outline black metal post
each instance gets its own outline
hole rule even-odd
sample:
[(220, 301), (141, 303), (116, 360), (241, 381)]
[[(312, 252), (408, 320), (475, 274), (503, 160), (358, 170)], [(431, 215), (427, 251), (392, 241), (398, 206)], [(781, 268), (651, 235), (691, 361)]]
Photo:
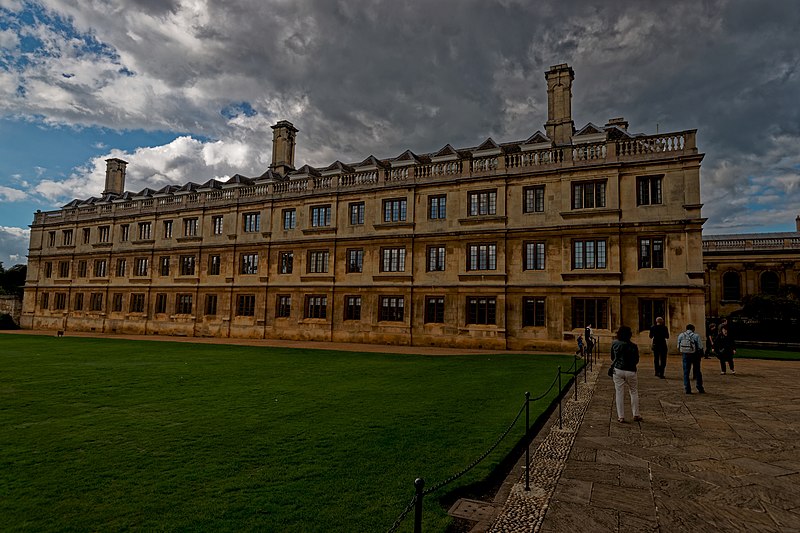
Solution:
[(578, 399), (578, 377), (577, 362), (577, 358), (574, 365), (575, 369), (573, 376), (574, 380), (575, 397), (575, 401), (579, 400)]
[(559, 406), (559, 429), (562, 429), (562, 402), (561, 398), (562, 398), (561, 394), (562, 390), (561, 379), (561, 366), (558, 366), (558, 384)]
[(584, 366), (583, 370), (584, 376), (584, 382), (586, 385), (587, 381), (587, 362), (584, 358)]
[(423, 496), (424, 480), (421, 478), (417, 478), (414, 482), (416, 492), (414, 526), (414, 533), (422, 533), (422, 516)]
[(525, 394), (526, 401), (525, 410), (525, 440), (524, 438), (525, 446), (525, 491), (530, 491), (529, 481), (529, 473), (530, 465), (529, 456), (530, 442), (528, 441), (529, 433), (529, 415), (530, 393), (526, 391)]

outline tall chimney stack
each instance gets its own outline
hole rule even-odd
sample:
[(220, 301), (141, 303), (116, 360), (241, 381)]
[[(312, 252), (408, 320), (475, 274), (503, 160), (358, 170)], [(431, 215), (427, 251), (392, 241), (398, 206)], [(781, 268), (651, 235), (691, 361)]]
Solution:
[(800, 232), (800, 216), (799, 214), (796, 218), (796, 231), (799, 232)]
[(574, 124), (571, 114), (571, 90), (574, 72), (568, 64), (560, 64), (551, 67), (545, 74), (548, 96), (548, 119), (545, 126), (549, 138), (557, 145), (570, 144), (574, 129)]
[(121, 194), (124, 192), (127, 161), (116, 158), (111, 158), (106, 160), (107, 166), (106, 172), (105, 187), (103, 194), (107, 194), (111, 193), (116, 194)]
[(298, 131), (290, 121), (282, 120), (273, 126), (273, 140), (272, 163), (269, 168), (281, 175), (286, 175), (289, 171), (294, 170), (295, 138)]

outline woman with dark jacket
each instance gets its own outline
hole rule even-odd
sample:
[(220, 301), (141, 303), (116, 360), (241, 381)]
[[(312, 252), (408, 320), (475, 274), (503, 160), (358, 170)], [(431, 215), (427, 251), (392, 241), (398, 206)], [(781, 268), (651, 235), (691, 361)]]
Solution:
[(728, 364), (732, 374), (735, 374), (733, 357), (736, 352), (734, 340), (729, 334), (727, 326), (722, 326), (715, 340), (715, 350), (721, 366), (721, 374), (726, 374), (726, 361)]
[(631, 328), (627, 326), (621, 326), (611, 347), (612, 366), (614, 370), (613, 377), (615, 392), (616, 408), (619, 422), (624, 424), (624, 389), (626, 385), (629, 390), (633, 420), (638, 422), (642, 420), (639, 412), (637, 367), (639, 360), (639, 354), (638, 347), (635, 343), (631, 342), (632, 334)]

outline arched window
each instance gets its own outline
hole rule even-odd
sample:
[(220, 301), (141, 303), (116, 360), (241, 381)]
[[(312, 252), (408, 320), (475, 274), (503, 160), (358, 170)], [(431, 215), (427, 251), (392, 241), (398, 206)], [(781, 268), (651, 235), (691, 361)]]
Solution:
[(741, 299), (740, 288), (740, 277), (738, 273), (734, 271), (728, 271), (722, 276), (723, 292), (722, 290), (723, 298), (721, 299), (728, 301), (737, 301)]
[(780, 285), (779, 278), (777, 273), (773, 271), (766, 271), (761, 274), (760, 281), (760, 292), (763, 294), (770, 294), (772, 295), (777, 294)]

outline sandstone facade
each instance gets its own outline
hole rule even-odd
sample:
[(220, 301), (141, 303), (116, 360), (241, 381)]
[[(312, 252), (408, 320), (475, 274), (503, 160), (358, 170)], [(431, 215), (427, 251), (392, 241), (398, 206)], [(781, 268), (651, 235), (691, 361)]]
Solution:
[(571, 114), (572, 68), (559, 64), (548, 71), (548, 122), (527, 140), (499, 143), (490, 138), (477, 147), (455, 149), (449, 144), (429, 155), (406, 152), (388, 160), (369, 157), (356, 164), (336, 162), (326, 168), (294, 167), (295, 127), (284, 120), (274, 126), (273, 165), (259, 178), (236, 176), (227, 181), (124, 193), (125, 161), (110, 159), (105, 193), (100, 198), (72, 202), (59, 211), (37, 213), (32, 225), (28, 273), (22, 318), (22, 327), (127, 333), (331, 340), (335, 341), (523, 349), (570, 349), (589, 322), (599, 336), (609, 338), (621, 324), (631, 325), (646, 345), (647, 329), (656, 315), (664, 315), (671, 330), (680, 331), (687, 322), (705, 323), (701, 232), (700, 161), (694, 130), (653, 135), (631, 134), (623, 118), (575, 129)]

